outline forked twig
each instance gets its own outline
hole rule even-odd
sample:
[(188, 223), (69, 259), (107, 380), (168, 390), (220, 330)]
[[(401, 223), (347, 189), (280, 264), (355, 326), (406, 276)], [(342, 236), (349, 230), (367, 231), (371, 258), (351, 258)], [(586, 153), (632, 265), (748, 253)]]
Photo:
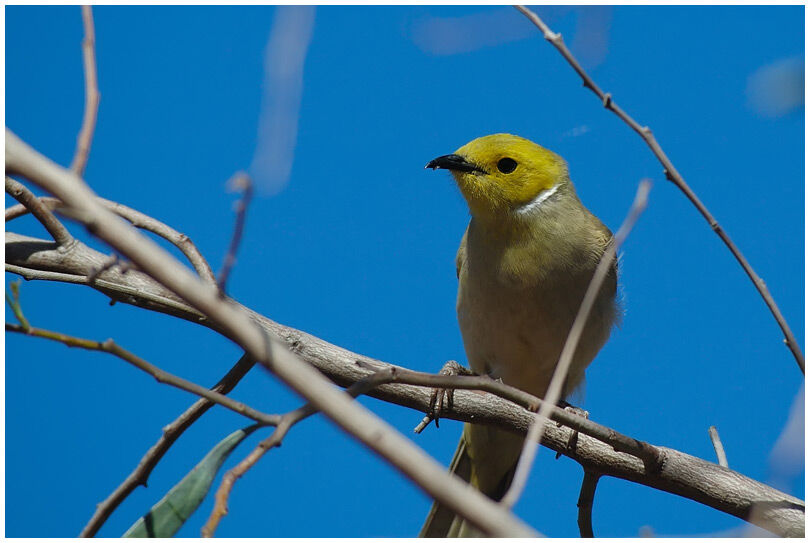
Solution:
[[(165, 239), (177, 247), (190, 262), (199, 276), (208, 283), (215, 284), (216, 280), (210, 266), (199, 250), (189, 237), (160, 221), (141, 212), (117, 202), (97, 197), (97, 201), (111, 211), (128, 221), (136, 227), (148, 231)], [(71, 213), (62, 201), (53, 197), (41, 197), (36, 200), (47, 210), (58, 210), (67, 217), (72, 217)], [(27, 205), (15, 205), (5, 210), (5, 223), (10, 221), (26, 214), (30, 211)]]
[(727, 247), (746, 273), (765, 302), (784, 335), (784, 342), (790, 350), (803, 374), (805, 370), (804, 356), (795, 337), (764, 282), (755, 272), (743, 254), (678, 172), (657, 141), (649, 127), (641, 125), (615, 103), (610, 93), (605, 93), (601, 89), (585, 71), (566, 46), (560, 34), (552, 32), (539, 16), (525, 7), (519, 5), (515, 8), (526, 16), (529, 20), (543, 32), (544, 38), (552, 44), (583, 80), (583, 85), (590, 90), (601, 100), (604, 107), (614, 113), (641, 137), (650, 148), (664, 168), (666, 178), (672, 182), (681, 190)]
[(82, 45), (85, 81), (85, 106), (82, 124), (77, 141), (77, 148), (70, 169), (79, 176), (83, 175), (88, 159), (96, 123), (100, 96), (98, 89), (95, 48), (95, 36), (92, 9), (90, 5), (82, 5), (81, 9), (85, 35)]
[(650, 180), (641, 180), (632, 206), (619, 230), (606, 247), (587, 289), (565, 343), (545, 396), (545, 401), (527, 433), (512, 483), (501, 501), (504, 506), (511, 508), (517, 501), (524, 488), (529, 476), (544, 428), (553, 407), (561, 399), (562, 389), (576, 349), (588, 318), (604, 281), (613, 265), (617, 252), (637, 220), (646, 207), (651, 184)]
[[(140, 485), (146, 485), (149, 476), (154, 468), (179, 437), (196, 421), (215, 404), (208, 399), (200, 398), (170, 424), (163, 428), (162, 435), (158, 440), (144, 455), (136, 467), (118, 487), (103, 501), (98, 505), (93, 515), (80, 533), (80, 537), (93, 537), (119, 505)], [(211, 390), (224, 394), (228, 394), (253, 366), (254, 362), (244, 355), (237, 363)]]
[[(227, 502), (235, 482), (254, 466), (265, 453), (275, 447), (279, 446), (291, 427), (301, 421), (316, 413), (317, 409), (311, 404), (306, 404), (282, 416), (280, 421), (270, 436), (262, 441), (253, 451), (236, 466), (226, 473), (215, 495), (215, 503), (212, 511), (201, 531), (202, 537), (212, 537), (221, 520), (228, 512)], [(357, 397), (380, 385), (392, 382), (396, 377), (396, 371), (386, 368), (368, 376), (346, 389), (346, 393), (353, 397)]]
[(212, 537), (221, 520), (228, 512), (227, 502), (235, 482), (254, 466), (265, 453), (275, 447), (280, 446), (282, 441), (292, 426), (315, 412), (311, 405), (307, 404), (282, 416), (281, 420), (269, 437), (261, 441), (253, 451), (238, 464), (224, 475), (220, 485), (215, 494), (215, 502), (214, 507), (201, 531), (201, 537)]
[(20, 207), (32, 213), (48, 232), (59, 246), (68, 246), (73, 240), (73, 238), (67, 229), (56, 217), (46, 205), (41, 202), (30, 190), (21, 183), (9, 177), (5, 176), (5, 191), (20, 203)]

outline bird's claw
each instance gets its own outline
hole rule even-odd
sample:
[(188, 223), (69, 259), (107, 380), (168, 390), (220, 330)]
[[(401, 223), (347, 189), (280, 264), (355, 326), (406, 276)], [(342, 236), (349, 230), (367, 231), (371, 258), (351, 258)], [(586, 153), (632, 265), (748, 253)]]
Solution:
[[(589, 412), (585, 410), (562, 401), (560, 405), (564, 410), (574, 415), (587, 419), (589, 418)], [(573, 429), (566, 446), (568, 451), (574, 451), (577, 443), (579, 432)], [(558, 452), (555, 457), (558, 459), (562, 453)], [(557, 423), (558, 428), (563, 424)]]
[[(422, 422), (415, 428), (414, 432), (419, 433), (433, 420), (438, 428), (439, 426), (439, 420), (446, 407), (448, 409), (453, 409), (454, 393), (454, 389), (450, 388), (437, 388), (433, 389), (431, 394), (429, 408)], [(453, 360), (446, 362), (440, 371), (439, 375), (451, 376), (462, 375), (472, 375), (475, 373)]]

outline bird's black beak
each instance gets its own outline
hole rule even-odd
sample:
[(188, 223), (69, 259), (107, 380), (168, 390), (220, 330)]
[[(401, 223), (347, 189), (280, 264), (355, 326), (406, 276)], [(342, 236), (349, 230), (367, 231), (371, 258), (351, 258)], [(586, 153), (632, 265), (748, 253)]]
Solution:
[(461, 156), (455, 154), (451, 154), (438, 157), (430, 161), (425, 167), (427, 169), (447, 169), (453, 171), (457, 171), (469, 173), (472, 172), (479, 172), (486, 173), (486, 171), (472, 163), (469, 162)]

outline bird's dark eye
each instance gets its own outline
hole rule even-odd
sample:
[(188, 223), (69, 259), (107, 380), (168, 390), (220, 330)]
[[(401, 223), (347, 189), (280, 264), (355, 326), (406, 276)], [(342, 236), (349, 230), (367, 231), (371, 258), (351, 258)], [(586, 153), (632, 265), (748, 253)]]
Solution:
[(507, 174), (512, 172), (517, 168), (517, 163), (514, 159), (506, 157), (508, 158), (503, 158), (498, 161), (497, 166), (498, 170), (503, 173)]

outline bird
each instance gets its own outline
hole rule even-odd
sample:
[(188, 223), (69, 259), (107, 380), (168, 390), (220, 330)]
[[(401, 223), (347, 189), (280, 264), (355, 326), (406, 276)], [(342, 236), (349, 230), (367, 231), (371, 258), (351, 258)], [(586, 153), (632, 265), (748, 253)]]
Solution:
[[(471, 216), (456, 256), (458, 287), (456, 311), (470, 372), (489, 376), (537, 396), (544, 397), (565, 342), (593, 274), (612, 237), (611, 231), (582, 204), (570, 179), (568, 165), (559, 155), (525, 138), (503, 132), (474, 139), (451, 154), (432, 159), (424, 168), (449, 170), (467, 204)], [(511, 482), (523, 444), (523, 437), (495, 427), (466, 423), (450, 469), (493, 500), (501, 500)], [(584, 372), (608, 338), (622, 313), (617, 297), (618, 267), (615, 256), (586, 324), (563, 387), (563, 399), (584, 383)], [(421, 537), (476, 537), (482, 535), (473, 525), (435, 502), (421, 531)], [(442, 373), (461, 373), (466, 369), (451, 362)]]

